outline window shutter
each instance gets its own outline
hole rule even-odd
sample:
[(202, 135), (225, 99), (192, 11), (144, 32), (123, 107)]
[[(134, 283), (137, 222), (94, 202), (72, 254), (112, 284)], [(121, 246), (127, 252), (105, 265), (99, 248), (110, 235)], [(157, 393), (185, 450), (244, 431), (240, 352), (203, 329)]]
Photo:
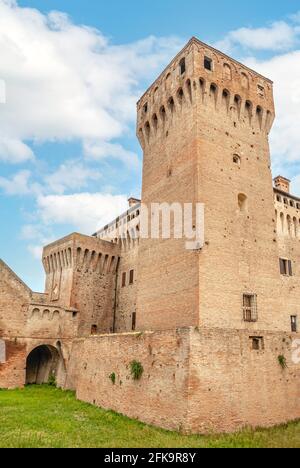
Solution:
[(292, 261), (289, 260), (288, 263), (289, 272), (289, 276), (292, 276), (293, 275), (292, 268)]

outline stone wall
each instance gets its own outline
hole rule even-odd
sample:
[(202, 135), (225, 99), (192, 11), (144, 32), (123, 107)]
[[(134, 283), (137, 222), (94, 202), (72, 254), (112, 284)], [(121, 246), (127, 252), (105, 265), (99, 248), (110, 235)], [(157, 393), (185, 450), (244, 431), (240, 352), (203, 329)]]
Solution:
[[(251, 332), (234, 330), (230, 331), (188, 328), (171, 331), (165, 331), (140, 334), (127, 334), (96, 337), (74, 341), (69, 367), (68, 388), (76, 388), (79, 399), (167, 429), (196, 433), (235, 431), (245, 426), (268, 426), (286, 422), (300, 417), (300, 366), (292, 362), (292, 340), (298, 337), (282, 333), (273, 333), (262, 331), (254, 336), (263, 338), (260, 350), (253, 350), (253, 337)], [(133, 359), (143, 364), (144, 372), (140, 381), (133, 381), (130, 372), (130, 363)], [(279, 365), (278, 358), (281, 355), (285, 356), (288, 368), (284, 369)], [(117, 377), (114, 385), (109, 377), (113, 372)]]
[[(110, 335), (94, 337), (75, 341), (69, 365), (68, 387), (76, 390), (79, 399), (104, 408), (113, 410), (148, 423), (171, 429), (180, 429), (182, 424), (185, 420), (187, 412), (187, 393), (189, 350), (189, 329), (173, 331), (139, 334)], [(144, 372), (140, 381), (134, 381), (131, 376), (130, 363), (134, 360), (141, 362), (144, 368)], [(109, 376), (115, 372), (116, 377), (115, 386)]]

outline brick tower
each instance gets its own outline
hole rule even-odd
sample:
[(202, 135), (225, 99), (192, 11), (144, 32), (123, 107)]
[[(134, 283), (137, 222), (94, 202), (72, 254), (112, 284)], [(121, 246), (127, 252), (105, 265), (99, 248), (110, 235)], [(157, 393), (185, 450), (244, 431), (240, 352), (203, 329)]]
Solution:
[(278, 256), (276, 242), (274, 206), (268, 135), (274, 119), (273, 85), (271, 81), (197, 40), (193, 37), (180, 54), (176, 57), (139, 101), (137, 131), (144, 155), (142, 202), (147, 205), (154, 203), (205, 203), (205, 244), (202, 250), (189, 251), (185, 250), (185, 239), (147, 239), (141, 240), (139, 260), (138, 307), (138, 328), (149, 329), (195, 326), (235, 328), (255, 327), (257, 300), (260, 306), (260, 326), (267, 329), (274, 327), (275, 301), (273, 308), (271, 292), (278, 274)]

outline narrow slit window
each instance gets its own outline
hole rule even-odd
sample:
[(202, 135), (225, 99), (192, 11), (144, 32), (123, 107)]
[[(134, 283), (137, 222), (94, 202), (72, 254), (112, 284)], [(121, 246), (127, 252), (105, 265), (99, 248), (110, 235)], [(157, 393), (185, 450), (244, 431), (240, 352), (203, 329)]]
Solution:
[(291, 330), (293, 333), (297, 333), (297, 328), (298, 330), (297, 323), (297, 316), (291, 316)]
[(125, 271), (122, 275), (122, 287), (124, 288), (126, 285), (126, 273)]
[(133, 312), (132, 315), (132, 331), (135, 331), (136, 329), (136, 312)]
[(179, 66), (180, 68), (180, 74), (183, 75), (186, 71), (186, 62), (184, 57), (180, 62)]
[(134, 270), (132, 270), (130, 272), (129, 283), (131, 286), (134, 282)]

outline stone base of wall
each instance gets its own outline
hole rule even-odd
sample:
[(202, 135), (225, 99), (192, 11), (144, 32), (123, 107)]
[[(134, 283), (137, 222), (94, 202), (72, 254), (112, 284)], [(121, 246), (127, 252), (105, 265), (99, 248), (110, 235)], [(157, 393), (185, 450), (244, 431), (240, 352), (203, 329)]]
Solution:
[[(255, 332), (255, 336), (263, 338), (260, 350), (253, 350), (253, 332), (230, 330), (184, 328), (170, 331), (98, 336), (74, 341), (69, 363), (67, 387), (76, 390), (78, 399), (103, 407), (160, 427), (190, 433), (232, 432), (247, 426), (271, 426), (300, 418), (300, 365), (292, 361), (292, 343), (300, 336), (266, 332)], [(133, 360), (140, 362), (144, 368), (144, 372), (140, 380), (136, 381), (132, 379), (130, 364)], [(279, 365), (278, 356), (285, 356), (287, 367), (284, 369)], [(115, 374), (115, 384), (109, 377)]]

